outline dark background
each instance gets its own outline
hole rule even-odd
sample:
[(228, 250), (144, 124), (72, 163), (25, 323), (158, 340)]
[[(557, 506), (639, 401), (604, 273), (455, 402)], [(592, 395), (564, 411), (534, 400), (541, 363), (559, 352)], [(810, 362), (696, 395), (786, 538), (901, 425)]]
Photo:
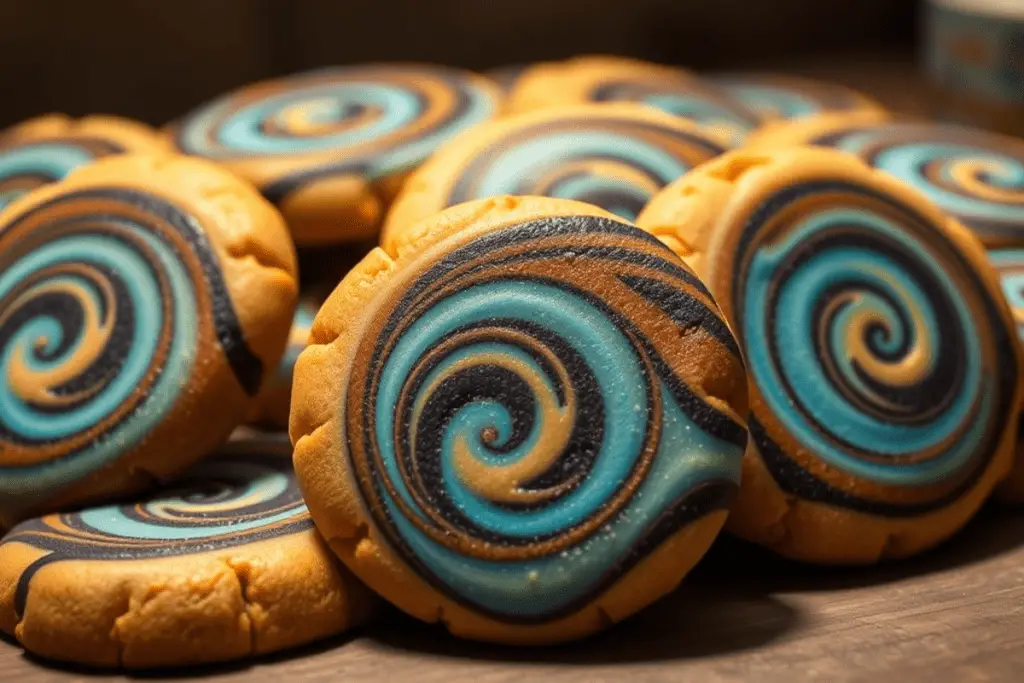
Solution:
[(59, 110), (76, 115), (96, 112), (121, 114), (160, 125), (225, 90), (259, 79), (318, 66), (384, 60), (422, 60), (483, 69), (510, 63), (567, 57), (579, 53), (610, 53), (636, 56), (703, 69), (760, 67), (866, 55), (912, 52), (917, 3), (912, 0), (334, 0), (3, 0), (0, 4), (0, 126), (42, 113)]

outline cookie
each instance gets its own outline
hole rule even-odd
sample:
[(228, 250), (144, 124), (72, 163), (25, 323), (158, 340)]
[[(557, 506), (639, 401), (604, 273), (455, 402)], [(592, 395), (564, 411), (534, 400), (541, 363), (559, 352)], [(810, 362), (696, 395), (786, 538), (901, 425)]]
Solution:
[[(925, 194), (943, 209), (960, 220), (989, 248), (992, 262), (1003, 276), (1003, 286), (1008, 302), (1019, 317), (1022, 297), (1020, 271), (1024, 263), (1024, 140), (970, 128), (926, 122), (888, 121), (869, 115), (855, 117), (839, 116), (769, 128), (751, 141), (758, 147), (805, 143), (838, 148), (855, 154), (874, 167), (891, 174)], [(1024, 460), (1000, 491), (1000, 496), (1008, 500), (1024, 502), (1024, 465)], [(1024, 458), (1024, 442), (1018, 446), (1018, 460)]]
[(14, 202), (0, 217), (0, 527), (35, 512), (49, 512), (96, 497), (129, 492), (176, 473), (220, 444), (246, 415), (265, 375), (272, 371), (283, 350), (296, 301), (295, 254), (279, 214), (248, 185), (208, 162), (180, 157), (123, 155), (100, 160)]
[(304, 298), (297, 307), (289, 334), (286, 348), (274, 371), (266, 380), (258, 397), (254, 415), (250, 418), (251, 422), (268, 425), (279, 428), (287, 428), (294, 366), (300, 353), (306, 346), (314, 317), (319, 307), (316, 301)]
[(326, 69), (245, 87), (199, 108), (173, 128), (173, 142), (181, 152), (216, 160), (256, 185), (282, 212), (298, 245), (355, 242), (375, 238), (385, 211), (407, 175), (431, 154), (437, 146), (471, 126), (496, 116), (502, 95), (497, 85), (487, 78), (468, 72), (435, 66), (394, 64), (345, 67)]
[(884, 112), (884, 108), (872, 99), (855, 90), (842, 85), (789, 75), (753, 72), (722, 74), (711, 81), (766, 119), (796, 119), (830, 113), (869, 112)]
[(29, 120), (0, 132), (0, 210), (34, 188), (60, 180), (74, 169), (106, 156), (127, 153), (154, 153), (166, 150), (166, 144), (156, 132), (143, 124), (126, 119), (108, 116), (91, 116), (76, 120), (60, 114), (52, 114)]
[(949, 537), (969, 519), (1012, 466), (1020, 391), (1021, 360), (1012, 319), (980, 242), (916, 191), (845, 153), (823, 148), (735, 151), (701, 166), (654, 198), (637, 223), (673, 246), (704, 280), (722, 308), (745, 353), (751, 393), (750, 436), (741, 490), (728, 522), (730, 530), (790, 557), (820, 563), (862, 563), (912, 555)]
[(300, 485), (319, 530), (354, 573), (400, 609), (427, 622), (441, 622), (459, 637), (512, 643), (550, 643), (580, 637), (623, 619), (674, 588), (705, 551), (720, 529), (737, 486), (745, 443), (746, 381), (737, 345), (704, 286), (668, 249), (631, 225), (591, 205), (560, 199), (497, 197), (455, 206), (406, 231), (389, 250), (374, 250), (332, 293), (314, 321), (309, 345), (296, 365), (290, 429)]
[(366, 619), (373, 604), (367, 590), (339, 565), (315, 530), (295, 482), (287, 440), (234, 442), (213, 458), (203, 461), (173, 486), (142, 501), (38, 517), (19, 524), (0, 541), (0, 627), (35, 655), (87, 665), (135, 668), (183, 665), (226, 660), (275, 651), (340, 632)]
[(476, 127), (445, 147), (410, 178), (388, 216), (382, 235), (382, 243), (416, 222), (447, 207), (461, 202), (502, 194), (546, 196), (586, 201), (632, 221), (654, 193), (693, 167), (726, 151), (723, 141), (690, 122), (641, 105), (622, 103), (567, 106), (518, 115)]
[(611, 57), (581, 57), (563, 62), (537, 64), (522, 73), (509, 96), (508, 109), (513, 112), (524, 112), (552, 106), (579, 103), (628, 101), (650, 105), (673, 115), (694, 121), (721, 136), (732, 146), (740, 145), (745, 137), (765, 121), (761, 116), (725, 91), (685, 70), (636, 60)]

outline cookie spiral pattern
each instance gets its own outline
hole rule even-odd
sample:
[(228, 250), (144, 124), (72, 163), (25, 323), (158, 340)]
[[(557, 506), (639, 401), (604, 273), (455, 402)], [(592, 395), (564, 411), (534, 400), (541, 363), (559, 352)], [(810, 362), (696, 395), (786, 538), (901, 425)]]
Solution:
[(310, 158), (310, 164), (282, 175), (260, 188), (271, 201), (278, 202), (293, 190), (320, 178), (356, 173), (373, 180), (416, 167), (441, 143), (467, 127), (491, 117), (496, 110), (495, 91), (485, 88), (486, 80), (458, 70), (421, 67), (356, 67), (327, 69), (244, 89), (215, 101), (186, 118), (177, 132), (177, 145), (183, 152), (216, 160)]
[(749, 215), (721, 267), (732, 274), (728, 297), (753, 384), (763, 400), (750, 417), (751, 439), (781, 489), (803, 498), (877, 515), (897, 517), (924, 514), (953, 502), (977, 480), (996, 453), (1007, 421), (1014, 418), (1013, 399), (1019, 368), (997, 304), (959, 249), (924, 217), (892, 197), (849, 182), (805, 182), (764, 199)]
[(590, 92), (588, 99), (595, 102), (631, 101), (647, 104), (674, 115), (691, 120), (721, 132), (734, 145), (739, 145), (747, 135), (762, 123), (761, 117), (720, 89), (689, 78), (676, 79), (638, 76), (632, 79), (609, 80), (596, 84)]
[(268, 446), (236, 454), (215, 457), (196, 466), (172, 488), (153, 498), (140, 503), (89, 508), (73, 513), (53, 514), (23, 522), (9, 532), (1, 543), (21, 543), (49, 552), (24, 571), (17, 588), (16, 607), (19, 614), (23, 611), (31, 577), (43, 566), (64, 560), (99, 560), (128, 561), (209, 552), (310, 530), (313, 525), (296, 483), (287, 448), (275, 449)]
[(60, 180), (77, 167), (84, 165), (104, 156), (122, 153), (126, 150), (120, 145), (109, 140), (82, 138), (63, 140), (50, 140), (39, 142), (29, 142), (0, 147), (0, 210), (32, 189)]
[(241, 387), (251, 395), (258, 389), (263, 365), (247, 346), (214, 252), (198, 219), (171, 203), (142, 191), (113, 188), (68, 192), (0, 224), (0, 463), (0, 495), (10, 500), (42, 494), (105, 466), (148, 435), (175, 404), (200, 362), (212, 363), (211, 354), (224, 354)]
[(1024, 238), (1024, 141), (972, 129), (924, 123), (898, 123), (846, 130), (817, 137), (813, 143), (838, 148), (857, 154), (874, 167), (892, 174), (921, 191), (941, 207), (965, 223), (989, 246), (1019, 244)]
[[(343, 416), (351, 466), (376, 527), (410, 567), (449, 598), (505, 623), (536, 623), (578, 610), (648, 555), (664, 539), (712, 511), (723, 509), (736, 491), (746, 435), (742, 425), (710, 403), (669, 365), (673, 354), (713, 352), (741, 367), (734, 339), (699, 281), (660, 243), (630, 226), (603, 218), (563, 217), (522, 222), (472, 239), (410, 275), (363, 335), (347, 387)], [(679, 343), (684, 329), (695, 334), (690, 345)]]
[(446, 205), (450, 206), (473, 199), (504, 194), (544, 196), (580, 200), (599, 206), (628, 219), (633, 219), (656, 192), (697, 165), (726, 151), (725, 146), (708, 136), (626, 118), (578, 116), (521, 127), (481, 149), (455, 178)]
[(753, 110), (770, 118), (795, 119), (830, 112), (847, 112), (873, 108), (861, 94), (845, 87), (811, 80), (764, 76), (722, 76), (713, 82)]

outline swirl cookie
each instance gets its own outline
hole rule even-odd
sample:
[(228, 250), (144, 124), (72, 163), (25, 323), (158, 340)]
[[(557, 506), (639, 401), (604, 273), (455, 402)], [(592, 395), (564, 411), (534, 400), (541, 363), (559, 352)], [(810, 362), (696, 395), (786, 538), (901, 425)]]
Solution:
[(670, 243), (708, 284), (745, 351), (751, 392), (750, 435), (741, 491), (728, 523), (734, 532), (794, 558), (825, 563), (862, 563), (914, 554), (943, 540), (962, 527), (1011, 468), (1017, 427), (1021, 365), (1013, 322), (980, 243), (918, 193), (847, 154), (828, 149), (796, 148), (732, 152), (703, 166), (655, 196), (637, 223)]
[(736, 342), (703, 285), (658, 241), (596, 207), (566, 199), (495, 197), (454, 207), (406, 231), (388, 251), (376, 249), (337, 287), (315, 320), (309, 345), (297, 362), (290, 428), (300, 484), (320, 532), (356, 575), (401, 609), (424, 621), (443, 622), (452, 633), (475, 639), (517, 643), (565, 641), (595, 631), (632, 614), (673, 588), (699, 559), (720, 529), (737, 485), (745, 442), (746, 380)]
[(256, 412), (250, 421), (282, 428), (287, 428), (289, 414), (294, 366), (301, 351), (306, 347), (312, 323), (319, 306), (314, 300), (306, 299), (300, 302), (295, 313), (284, 354), (276, 365), (273, 373), (268, 376), (257, 399)]
[(156, 132), (143, 124), (122, 118), (103, 116), (91, 116), (76, 120), (63, 115), (53, 114), (29, 120), (0, 132), (0, 210), (32, 189), (60, 180), (74, 169), (106, 156), (127, 153), (155, 153), (166, 150), (166, 145)]
[(717, 76), (711, 81), (766, 119), (796, 119), (830, 113), (873, 112), (885, 112), (882, 106), (862, 93), (842, 85), (789, 75), (762, 73), (734, 73)]
[(524, 112), (558, 105), (600, 102), (636, 102), (652, 106), (675, 116), (690, 120), (717, 134), (730, 146), (739, 145), (749, 133), (760, 126), (764, 120), (760, 115), (723, 90), (684, 70), (635, 60), (610, 57), (582, 57), (562, 62), (539, 64), (524, 70), (509, 96), (508, 109), (513, 112)]
[[(972, 230), (990, 250), (990, 259), (1002, 276), (1003, 290), (1018, 321), (1024, 320), (1021, 268), (1024, 263), (1024, 140), (970, 128), (925, 122), (887, 121), (868, 115), (855, 117), (827, 117), (820, 120), (769, 128), (751, 141), (757, 145), (812, 144), (837, 148), (857, 155), (870, 165), (893, 175), (921, 192)], [(1000, 496), (1013, 501), (1024, 501), (1024, 467), (1023, 463), (1000, 490)], [(1024, 454), (1023, 443), (1018, 446), (1018, 454)]]
[(174, 128), (173, 142), (180, 151), (219, 162), (256, 185), (283, 213), (296, 242), (300, 245), (353, 242), (375, 238), (385, 211), (407, 174), (428, 157), (437, 146), (471, 126), (495, 116), (501, 95), (499, 87), (487, 78), (463, 71), (433, 66), (395, 64), (327, 69), (245, 87), (197, 109)]
[(222, 453), (199, 464), (172, 487), (137, 503), (104, 506), (32, 519), (17, 525), (0, 542), (0, 630), (15, 636), (27, 650), (41, 656), (90, 665), (135, 668), (220, 661), (284, 649), (345, 630), (366, 618), (372, 603), (367, 590), (339, 565), (316, 532), (296, 485), (286, 440), (264, 440), (231, 443)]
[(128, 492), (175, 473), (220, 444), (244, 417), (264, 378), (282, 354), (296, 300), (294, 252), (279, 214), (244, 182), (207, 162), (179, 157), (123, 156), (100, 160), (71, 174), (63, 181), (34, 191), (0, 213), (0, 527), (27, 514), (54, 510), (95, 497)]
[(443, 148), (410, 178), (389, 214), (381, 237), (384, 243), (409, 226), (449, 206), (475, 199), (504, 194), (546, 196), (586, 201), (632, 221), (653, 194), (695, 166), (726, 151), (721, 141), (692, 123), (636, 104), (608, 104), (563, 107), (514, 116), (479, 126)]

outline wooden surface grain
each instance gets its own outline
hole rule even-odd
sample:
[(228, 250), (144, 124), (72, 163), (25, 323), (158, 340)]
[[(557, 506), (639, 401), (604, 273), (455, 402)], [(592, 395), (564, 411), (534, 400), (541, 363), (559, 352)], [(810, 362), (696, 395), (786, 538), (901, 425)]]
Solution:
[[(675, 594), (607, 632), (583, 642), (556, 648), (507, 648), (456, 641), (440, 628), (421, 625), (392, 612), (357, 634), (267, 659), (229, 666), (143, 674), (146, 680), (169, 680), (195, 677), (220, 683), (326, 682), (515, 683), (537, 679), (552, 683), (615, 681), (634, 683), (682, 681), (718, 682), (867, 681), (874, 683), (1018, 681), (1024, 671), (1024, 512), (988, 509), (952, 542), (914, 560), (866, 569), (819, 569), (786, 562), (738, 541), (724, 538)], [(0, 643), (0, 680), (35, 683), (131, 681), (131, 675), (60, 668), (25, 657), (14, 644)]]
[[(872, 568), (824, 569), (788, 563), (740, 542), (724, 537), (676, 593), (608, 632), (574, 645), (544, 649), (502, 648), (458, 641), (439, 628), (420, 625), (393, 613), (355, 634), (270, 658), (218, 667), (127, 675), (60, 667), (28, 657), (12, 642), (0, 642), (0, 682), (53, 683), (199, 679), (228, 683), (347, 683), (416, 681), (420, 683), (520, 683), (532, 679), (551, 683), (621, 681), (632, 683), (694, 681), (702, 683), (753, 681), (760, 683), (803, 681), (894, 683), (957, 683), (971, 681), (1018, 681), (1024, 677), (1024, 511), (989, 508), (953, 541), (919, 558)], [(859, 60), (855, 66), (840, 61), (806, 64), (795, 69), (805, 74), (836, 79), (861, 88), (908, 114), (926, 112), (915, 68), (909, 61)]]

